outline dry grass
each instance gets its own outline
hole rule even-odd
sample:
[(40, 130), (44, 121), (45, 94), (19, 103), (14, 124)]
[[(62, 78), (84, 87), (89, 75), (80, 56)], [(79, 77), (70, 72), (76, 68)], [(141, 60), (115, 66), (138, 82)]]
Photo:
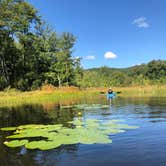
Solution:
[[(101, 93), (105, 94), (107, 92), (107, 88), (89, 88), (82, 90), (80, 90), (76, 87), (66, 87), (56, 88), (52, 86), (46, 86), (41, 88), (41, 90), (26, 92), (20, 92), (15, 90), (11, 90), (6, 92), (0, 92), (0, 107), (7, 106), (12, 106), (24, 104), (31, 104), (55, 102), (61, 102), (66, 100), (70, 100), (72, 103), (72, 101), (87, 97), (93, 97), (98, 95)], [(136, 87), (112, 87), (112, 89), (116, 92), (121, 92), (117, 94), (119, 95), (117, 96), (128, 97), (166, 97), (166, 86), (159, 86), (155, 85), (157, 86), (148, 86), (140, 87), (142, 86)]]
[(155, 85), (151, 86), (143, 86), (129, 87), (125, 87), (115, 88), (115, 91), (123, 92), (118, 95), (125, 96), (139, 97), (143, 96), (144, 97), (166, 97), (166, 86), (164, 85), (162, 86)]
[(77, 88), (73, 87), (67, 87), (55, 88), (45, 87), (41, 90), (32, 91), (26, 92), (21, 92), (12, 90), (10, 91), (4, 92), (0, 92), (0, 107), (7, 106), (14, 106), (24, 104), (33, 104), (53, 102), (58, 102), (68, 100), (70, 99), (71, 101), (74, 100), (86, 97), (87, 96), (94, 94), (96, 92), (87, 93), (87, 91), (82, 91)]
[[(153, 85), (149, 86), (138, 86), (122, 87), (112, 87), (113, 91), (118, 92), (118, 95), (121, 96), (126, 97), (124, 96), (139, 97), (143, 96), (146, 97), (159, 97), (157, 96), (162, 97), (166, 97), (166, 85), (158, 86), (160, 85)], [(100, 87), (102, 88), (88, 88), (87, 91), (93, 92), (106, 93), (109, 87), (108, 88), (104, 88)]]

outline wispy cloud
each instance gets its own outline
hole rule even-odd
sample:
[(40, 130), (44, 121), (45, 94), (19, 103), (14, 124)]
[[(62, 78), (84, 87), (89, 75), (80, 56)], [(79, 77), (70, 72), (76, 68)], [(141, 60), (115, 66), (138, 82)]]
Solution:
[(112, 52), (109, 51), (104, 54), (104, 58), (109, 59), (113, 59), (117, 58), (117, 55)]
[(95, 58), (95, 56), (93, 55), (88, 55), (90, 56), (86, 56), (85, 59), (88, 60), (94, 60)]
[(150, 26), (148, 22), (147, 21), (146, 17), (138, 17), (140, 18), (135, 18), (137, 19), (133, 20), (132, 24), (135, 24), (137, 27), (142, 28), (148, 28)]

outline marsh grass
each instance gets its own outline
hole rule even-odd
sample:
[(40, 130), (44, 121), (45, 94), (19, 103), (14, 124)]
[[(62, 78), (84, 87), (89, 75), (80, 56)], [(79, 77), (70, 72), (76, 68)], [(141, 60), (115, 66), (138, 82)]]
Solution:
[(59, 103), (63, 101), (65, 102), (68, 101), (71, 103), (75, 101), (76, 100), (87, 97), (93, 96), (97, 94), (96, 92), (87, 93), (87, 91), (73, 90), (71, 90), (63, 88), (64, 89), (47, 90), (42, 90), (27, 92), (12, 91), (4, 92), (0, 92), (0, 107), (11, 106), (15, 106), (25, 104), (34, 104), (53, 103)]
[[(44, 89), (35, 91), (26, 92), (22, 92), (14, 90), (9, 90), (5, 92), (0, 92), (0, 107), (11, 106), (15, 106), (25, 104), (35, 104), (52, 103), (56, 103), (68, 101), (71, 103), (79, 99), (94, 97), (102, 94), (105, 95), (107, 91), (107, 88), (90, 88), (79, 90), (78, 88), (72, 87), (53, 88), (45, 87)], [(116, 92), (118, 92), (117, 96), (126, 97), (166, 97), (166, 86), (161, 86), (153, 85), (155, 86), (133, 87), (113, 87), (112, 89)]]
[(154, 86), (147, 86), (131, 87), (125, 87), (115, 88), (115, 92), (116, 91), (122, 92), (118, 94), (121, 96), (132, 97), (166, 97), (166, 86), (152, 85)]
[[(154, 85), (150, 86), (139, 86), (123, 87), (112, 87), (113, 91), (117, 92), (118, 96), (127, 97), (166, 97), (166, 85)], [(98, 92), (102, 94), (106, 93), (108, 89), (109, 88), (88, 88), (87, 91), (94, 92)]]

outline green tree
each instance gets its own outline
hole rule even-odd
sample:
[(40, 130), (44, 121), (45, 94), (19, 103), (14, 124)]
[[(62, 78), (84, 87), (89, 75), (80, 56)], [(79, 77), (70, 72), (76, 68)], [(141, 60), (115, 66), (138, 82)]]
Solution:
[(23, 61), (25, 64), (25, 57), (23, 49), (18, 49), (16, 45), (20, 40), (20, 36), (22, 36), (26, 34), (31, 30), (31, 25), (32, 27), (35, 23), (35, 22), (39, 21), (39, 17), (37, 17), (36, 11), (32, 6), (27, 3), (23, 1), (9, 0), (1, 0), (0, 3), (0, 12), (1, 10), (0, 19), (0, 36), (1, 44), (0, 53), (1, 67), (0, 65), (2, 76), (6, 82), (6, 86), (14, 86), (16, 81), (18, 80), (18, 76), (20, 72), (20, 71), (24, 71), (20, 64)]
[(60, 36), (61, 37), (56, 37), (56, 35), (54, 34), (52, 34), (52, 44), (49, 45), (51, 45), (53, 50), (55, 51), (52, 57), (52, 60), (49, 72), (45, 74), (49, 81), (54, 85), (58, 85), (59, 87), (63, 85), (71, 85), (72, 81), (73, 83), (74, 75), (74, 66), (72, 56), (72, 50), (71, 50), (75, 42), (75, 38), (72, 34), (68, 33), (65, 33)]
[(159, 79), (162, 77), (166, 77), (166, 61), (156, 60), (158, 61), (154, 60), (150, 62), (147, 64), (148, 69), (146, 73), (146, 76), (150, 79), (152, 80)]

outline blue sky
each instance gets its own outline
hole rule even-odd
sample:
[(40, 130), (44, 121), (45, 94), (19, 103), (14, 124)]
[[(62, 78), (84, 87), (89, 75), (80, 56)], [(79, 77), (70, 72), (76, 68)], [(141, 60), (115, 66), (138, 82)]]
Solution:
[(82, 58), (82, 64), (84, 68), (88, 68), (106, 66), (120, 68), (146, 63), (154, 59), (166, 59), (166, 0), (44, 0), (27, 0), (37, 8), (42, 18), (48, 22), (58, 33), (65, 32), (70, 32), (78, 38), (74, 48), (73, 56), (78, 56)]

